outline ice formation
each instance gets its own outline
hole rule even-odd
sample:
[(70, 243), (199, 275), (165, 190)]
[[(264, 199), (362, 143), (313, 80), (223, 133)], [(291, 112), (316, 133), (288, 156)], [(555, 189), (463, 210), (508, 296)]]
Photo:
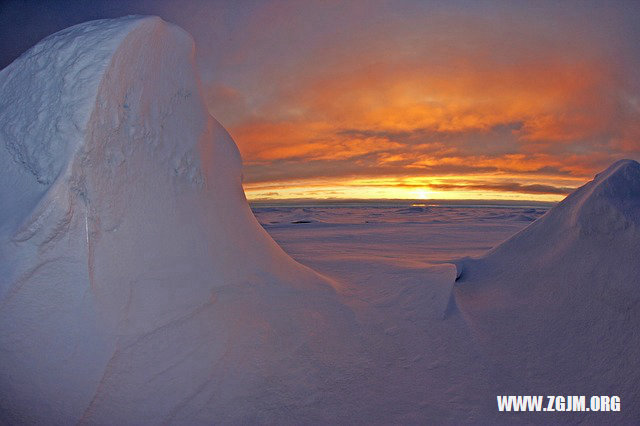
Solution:
[(260, 400), (254, 410), (268, 412), (278, 395), (285, 394), (292, 400), (307, 397), (275, 372), (285, 368), (298, 371), (297, 378), (307, 386), (340, 373), (334, 359), (353, 345), (353, 315), (337, 301), (331, 282), (289, 258), (258, 224), (246, 203), (241, 185), (241, 158), (230, 136), (206, 111), (194, 66), (194, 44), (188, 33), (155, 17), (128, 17), (83, 23), (47, 37), (0, 73), (0, 292), (0, 422), (133, 422), (138, 423), (206, 419), (245, 418), (247, 401)]

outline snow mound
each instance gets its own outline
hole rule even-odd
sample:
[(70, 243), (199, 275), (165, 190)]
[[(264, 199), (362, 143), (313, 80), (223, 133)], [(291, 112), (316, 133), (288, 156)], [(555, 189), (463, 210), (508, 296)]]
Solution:
[(623, 232), (630, 228), (638, 228), (640, 224), (640, 164), (632, 160), (622, 160), (615, 163), (602, 173), (596, 175), (592, 185), (584, 186), (571, 195), (571, 201), (573, 201), (571, 222), (580, 228), (580, 232), (584, 234), (597, 233), (605, 233), (609, 234)]
[(464, 259), (458, 262), (458, 279), (454, 291), (456, 304), (489, 358), (500, 372), (495, 375), (505, 380), (506, 394), (533, 394), (540, 393), (571, 395), (619, 395), (626, 404), (625, 417), (631, 419), (639, 417), (640, 373), (640, 335), (636, 332), (640, 319), (640, 261), (640, 164), (632, 160), (622, 160), (612, 165), (529, 226), (479, 259)]
[(258, 224), (246, 203), (241, 184), (241, 158), (231, 137), (206, 111), (195, 69), (193, 39), (184, 31), (153, 16), (86, 22), (48, 37), (0, 72), (0, 281), (0, 423), (135, 423), (237, 421), (277, 422), (287, 418), (288, 409), (306, 404), (307, 388), (337, 381), (355, 351), (357, 327), (352, 312), (341, 304), (331, 282), (289, 258)]

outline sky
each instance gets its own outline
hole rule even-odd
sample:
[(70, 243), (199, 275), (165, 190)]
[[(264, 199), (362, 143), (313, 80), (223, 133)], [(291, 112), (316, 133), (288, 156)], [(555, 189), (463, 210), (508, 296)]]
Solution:
[(618, 159), (640, 157), (640, 1), (575, 2), (465, 1), (192, 1), (0, 1), (0, 67), (4, 67), (46, 35), (82, 21), (134, 14), (157, 15), (186, 29), (195, 38), (197, 62), (210, 112), (231, 133), (243, 157), (244, 189), (249, 199), (313, 198), (506, 199), (557, 201)]

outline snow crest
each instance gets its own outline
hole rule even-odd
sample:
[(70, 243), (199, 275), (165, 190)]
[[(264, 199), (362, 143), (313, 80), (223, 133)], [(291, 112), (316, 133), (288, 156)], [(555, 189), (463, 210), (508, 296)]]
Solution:
[(505, 394), (555, 393), (566, 395), (586, 395), (615, 394), (627, 401), (624, 419), (639, 418), (640, 372), (640, 335), (636, 332), (640, 320), (640, 261), (640, 164), (632, 160), (623, 160), (615, 163), (593, 180), (577, 190), (535, 222), (479, 259), (464, 259), (458, 262), (458, 277), (454, 292), (457, 306), (496, 370), (495, 377), (502, 377)]
[[(155, 17), (128, 17), (84, 23), (54, 34), (31, 49), (0, 73), (0, 200), (0, 354), (0, 423), (118, 423), (205, 422), (218, 419), (275, 421), (274, 395), (292, 405), (301, 404), (306, 395), (295, 388), (295, 383), (329, 383), (338, 376), (348, 357), (340, 354), (354, 349), (357, 326), (351, 311), (339, 302), (331, 282), (289, 258), (258, 224), (246, 203), (241, 184), (241, 157), (229, 134), (206, 112), (194, 66), (194, 40), (182, 30)], [(298, 370), (295, 380), (279, 381), (280, 371)]]
[(610, 235), (624, 231), (630, 228), (640, 228), (640, 164), (632, 160), (620, 160), (612, 165), (605, 171), (597, 175), (591, 185), (582, 187), (568, 198), (567, 204), (574, 203), (572, 220), (580, 229), (583, 234), (596, 233), (606, 233)]

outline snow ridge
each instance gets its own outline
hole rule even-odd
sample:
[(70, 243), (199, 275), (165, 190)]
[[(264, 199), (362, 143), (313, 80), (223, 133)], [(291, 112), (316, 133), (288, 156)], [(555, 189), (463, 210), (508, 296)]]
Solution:
[(555, 389), (564, 394), (601, 394), (609, 389), (628, 402), (624, 418), (629, 420), (640, 416), (638, 400), (640, 377), (640, 363), (637, 353), (640, 337), (636, 331), (640, 318), (640, 261), (640, 164), (632, 160), (622, 160), (615, 163), (522, 231), (496, 247), (479, 259), (463, 259), (458, 262), (458, 277), (454, 290), (456, 306), (475, 335), (486, 356), (497, 367), (496, 377), (502, 377), (502, 386), (515, 394), (523, 394), (525, 389)]
[(584, 233), (595, 232), (603, 232), (610, 233), (624, 231), (628, 227), (640, 227), (640, 164), (633, 160), (620, 160), (595, 177), (591, 185), (584, 187), (572, 194), (571, 198), (567, 198), (567, 203), (571, 202), (575, 203), (574, 211), (571, 219)]
[[(33, 174), (38, 182), (45, 185), (51, 184), (62, 168), (62, 162), (66, 160), (74, 147), (81, 142), (100, 81), (92, 76), (107, 67), (115, 50), (140, 18), (128, 17), (119, 24), (105, 20), (74, 26), (46, 38), (21, 56), (18, 60), (0, 73), (1, 90), (4, 95), (0, 101), (1, 132), (5, 148), (16, 162)], [(26, 87), (30, 88), (28, 94), (23, 93)], [(30, 134), (30, 138), (24, 138), (24, 134)]]
[[(0, 423), (82, 422), (159, 423), (168, 418), (190, 423), (220, 418), (241, 419), (251, 398), (266, 400), (271, 394), (285, 395), (291, 404), (301, 404), (304, 396), (285, 383), (272, 383), (270, 369), (298, 368), (303, 383), (323, 382), (340, 371), (344, 351), (355, 352), (357, 325), (350, 310), (340, 303), (331, 282), (293, 260), (266, 234), (251, 212), (241, 187), (241, 158), (233, 140), (206, 109), (194, 63), (194, 40), (183, 30), (156, 17), (137, 17), (83, 23), (47, 38), (0, 72), (0, 149), (8, 155), (0, 155), (0, 314)], [(253, 416), (274, 416), (268, 407)]]

